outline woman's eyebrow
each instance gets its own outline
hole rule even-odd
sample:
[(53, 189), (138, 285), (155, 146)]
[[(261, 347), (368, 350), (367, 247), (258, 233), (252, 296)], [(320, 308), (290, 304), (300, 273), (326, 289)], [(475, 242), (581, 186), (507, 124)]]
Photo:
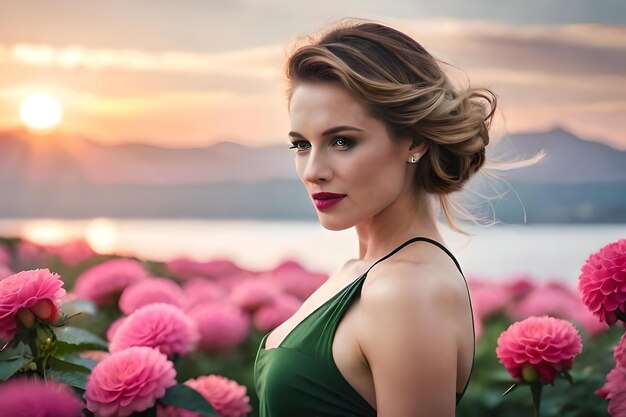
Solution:
[[(356, 127), (345, 125), (340, 125), (342, 126), (338, 126), (328, 129), (322, 133), (322, 137), (323, 136), (334, 134), (339, 132), (342, 131), (350, 130), (355, 131), (362, 131), (364, 130)], [(292, 131), (288, 133), (288, 136), (296, 138), (305, 139), (305, 137), (301, 134), (297, 132), (293, 131)]]

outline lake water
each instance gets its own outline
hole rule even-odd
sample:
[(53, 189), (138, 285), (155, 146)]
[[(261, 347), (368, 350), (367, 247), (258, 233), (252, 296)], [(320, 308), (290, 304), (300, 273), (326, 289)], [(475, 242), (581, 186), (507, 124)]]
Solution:
[[(132, 255), (147, 259), (162, 260), (184, 255), (201, 261), (225, 256), (244, 268), (257, 270), (273, 268), (281, 260), (292, 259), (315, 271), (332, 273), (348, 260), (358, 256), (357, 234), (353, 228), (342, 231), (328, 231), (315, 222), (240, 220), (135, 220), (99, 218), (87, 220), (23, 219), (0, 219), (0, 236), (23, 236), (39, 242), (56, 242), (83, 236), (98, 252)], [(538, 280), (555, 279), (575, 285), (582, 265), (590, 254), (606, 244), (626, 237), (626, 224), (595, 224), (589, 225), (499, 225), (486, 228), (466, 228), (475, 235), (468, 238), (443, 226), (441, 230), (445, 243), (458, 259), (466, 276), (472, 275), (489, 280), (500, 280), (515, 274), (530, 273)]]

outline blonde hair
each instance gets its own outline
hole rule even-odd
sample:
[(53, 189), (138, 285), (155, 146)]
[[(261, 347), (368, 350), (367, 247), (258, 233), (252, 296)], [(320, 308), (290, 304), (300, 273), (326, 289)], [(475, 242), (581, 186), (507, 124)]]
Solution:
[(451, 193), (461, 191), (468, 179), (481, 169), (489, 177), (499, 179), (487, 169), (507, 170), (535, 164), (546, 155), (542, 152), (530, 159), (507, 162), (486, 161), (486, 148), (490, 140), (489, 132), (497, 104), (497, 96), (490, 89), (468, 87), (464, 89), (455, 88), (434, 57), (412, 38), (401, 32), (388, 26), (362, 19), (343, 19), (324, 30), (307, 35), (305, 44), (296, 43), (285, 64), (288, 103), (298, 81), (338, 81), (364, 103), (371, 115), (384, 123), (392, 138), (413, 137), (415, 146), (426, 141), (428, 149), (418, 164), (414, 181), (419, 190), (438, 196), (439, 204), (450, 227), (463, 234), (469, 235), (455, 223), (454, 217), (477, 223), (477, 218), (450, 197)]

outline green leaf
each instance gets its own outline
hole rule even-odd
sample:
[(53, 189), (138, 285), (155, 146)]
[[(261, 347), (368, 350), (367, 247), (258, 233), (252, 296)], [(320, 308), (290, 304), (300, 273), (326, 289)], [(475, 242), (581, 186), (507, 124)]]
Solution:
[(62, 354), (87, 350), (108, 350), (106, 341), (92, 333), (82, 328), (67, 326), (55, 331), (57, 339), (54, 343), (55, 347), (55, 352)]
[(207, 417), (218, 417), (217, 413), (210, 403), (199, 393), (195, 390), (188, 386), (183, 384), (177, 384), (167, 389), (165, 395), (159, 400), (164, 404), (178, 407), (193, 411)]
[(16, 346), (9, 346), (0, 352), (0, 361), (11, 360), (16, 359), (21, 357), (25, 357), (32, 358), (32, 354), (27, 346), (23, 342), (19, 342)]
[(87, 377), (90, 372), (89, 368), (66, 361), (53, 357), (52, 356), (49, 360), (50, 369), (46, 371), (46, 376), (62, 382), (74, 387), (85, 389)]
[(0, 380), (5, 381), (7, 380), (16, 373), (27, 363), (32, 360), (22, 356), (14, 359), (0, 361)]
[(86, 374), (78, 372), (69, 372), (54, 370), (48, 370), (46, 373), (47, 378), (50, 378), (66, 384), (70, 386), (85, 390), (87, 378)]
[(75, 372), (81, 372), (86, 374), (90, 374), (90, 369), (84, 366), (80, 365), (54, 357), (50, 357), (48, 362), (50, 369), (57, 370)]
[(57, 356), (57, 358), (70, 363), (77, 365), (82, 366), (91, 370), (92, 370), (98, 362), (92, 359), (79, 356), (80, 355), (73, 353)]

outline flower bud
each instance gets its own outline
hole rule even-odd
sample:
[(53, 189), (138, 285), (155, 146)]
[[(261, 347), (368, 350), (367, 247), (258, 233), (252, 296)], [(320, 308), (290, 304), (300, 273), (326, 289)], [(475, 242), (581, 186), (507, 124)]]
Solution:
[(538, 379), (538, 374), (537, 372), (532, 364), (527, 363), (523, 365), (522, 366), (520, 370), (521, 377), (524, 382), (532, 383), (537, 381)]
[(34, 325), (35, 321), (35, 317), (32, 312), (28, 309), (26, 308), (21, 308), (16, 315), (16, 319), (19, 324), (24, 328), (28, 329), (32, 327)]
[(51, 300), (47, 299), (42, 299), (37, 302), (30, 310), (40, 319), (47, 322), (52, 322), (56, 320), (59, 312), (58, 308)]

